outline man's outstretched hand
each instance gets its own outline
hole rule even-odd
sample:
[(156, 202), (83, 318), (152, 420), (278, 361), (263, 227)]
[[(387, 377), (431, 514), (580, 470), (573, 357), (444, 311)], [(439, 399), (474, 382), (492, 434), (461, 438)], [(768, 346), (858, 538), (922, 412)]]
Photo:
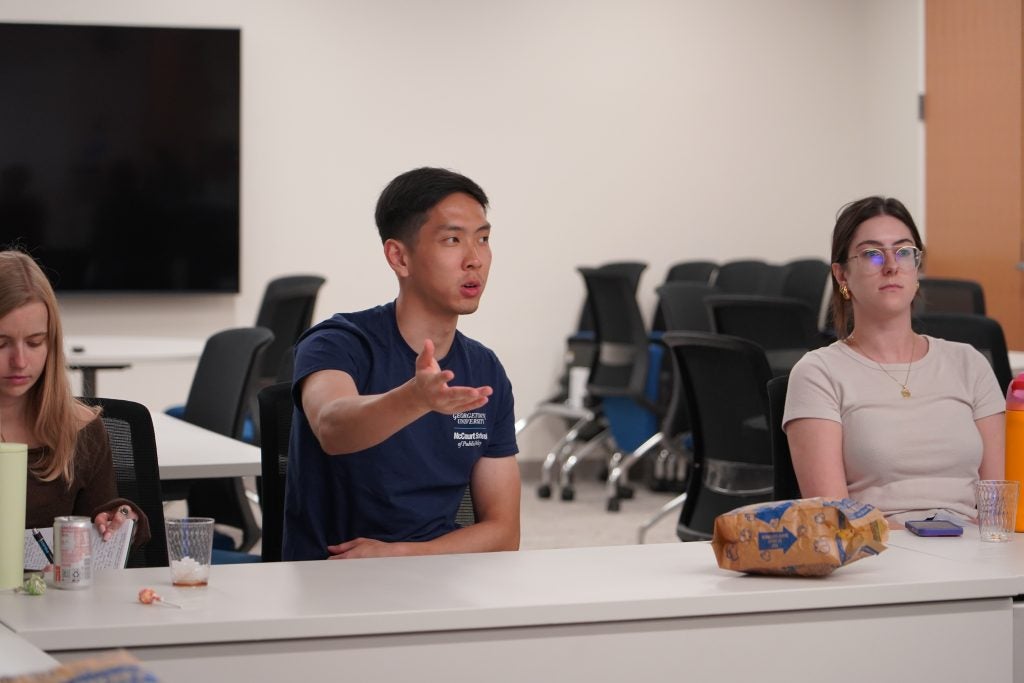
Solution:
[(486, 404), (489, 396), (493, 393), (493, 389), (488, 386), (474, 388), (447, 385), (454, 379), (454, 373), (447, 370), (441, 370), (434, 356), (435, 347), (431, 339), (425, 339), (421, 353), (417, 356), (414, 388), (422, 404), (432, 411), (448, 414), (452, 414), (474, 410)]

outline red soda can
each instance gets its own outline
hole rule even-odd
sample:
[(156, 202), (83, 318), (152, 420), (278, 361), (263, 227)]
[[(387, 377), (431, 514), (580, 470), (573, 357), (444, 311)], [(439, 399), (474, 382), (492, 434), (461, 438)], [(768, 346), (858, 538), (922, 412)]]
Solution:
[(54, 575), (53, 582), (56, 587), (64, 589), (82, 589), (90, 587), (92, 582), (91, 532), (92, 522), (87, 516), (61, 516), (55, 518), (53, 527), (54, 551)]

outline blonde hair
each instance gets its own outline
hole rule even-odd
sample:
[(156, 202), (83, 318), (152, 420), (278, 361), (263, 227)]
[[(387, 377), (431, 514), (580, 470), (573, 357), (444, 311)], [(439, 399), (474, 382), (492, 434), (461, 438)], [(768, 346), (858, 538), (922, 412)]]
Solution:
[(44, 304), (48, 313), (46, 362), (41, 376), (27, 394), (26, 416), (35, 436), (45, 448), (44, 457), (30, 466), (30, 473), (45, 482), (63, 478), (70, 489), (74, 476), (73, 460), (78, 433), (82, 425), (76, 418), (76, 412), (84, 408), (96, 415), (99, 411), (85, 406), (73, 398), (65, 369), (62, 329), (56, 297), (48, 279), (35, 261), (26, 253), (15, 250), (0, 251), (0, 319), (18, 308), (36, 302)]

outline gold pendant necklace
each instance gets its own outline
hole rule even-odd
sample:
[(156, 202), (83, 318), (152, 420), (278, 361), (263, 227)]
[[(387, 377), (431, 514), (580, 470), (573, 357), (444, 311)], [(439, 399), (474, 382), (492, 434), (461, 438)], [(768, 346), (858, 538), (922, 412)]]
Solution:
[[(909, 361), (905, 378), (902, 383), (887, 370), (881, 363), (874, 359), (869, 357), (870, 360), (874, 361), (883, 372), (898, 385), (901, 387), (901, 396), (905, 399), (912, 397), (911, 391), (908, 386), (909, 381), (909, 377), (913, 363), (914, 353), (916, 349), (917, 336), (915, 334), (913, 342)], [(843, 341), (850, 345), (856, 343), (852, 333)]]

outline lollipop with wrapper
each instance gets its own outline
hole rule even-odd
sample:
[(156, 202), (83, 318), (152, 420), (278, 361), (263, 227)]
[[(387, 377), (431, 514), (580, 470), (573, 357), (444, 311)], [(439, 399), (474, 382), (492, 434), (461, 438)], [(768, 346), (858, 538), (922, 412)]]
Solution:
[(138, 598), (139, 602), (147, 605), (154, 604), (160, 604), (181, 609), (181, 605), (165, 600), (151, 588), (144, 588), (139, 591)]

